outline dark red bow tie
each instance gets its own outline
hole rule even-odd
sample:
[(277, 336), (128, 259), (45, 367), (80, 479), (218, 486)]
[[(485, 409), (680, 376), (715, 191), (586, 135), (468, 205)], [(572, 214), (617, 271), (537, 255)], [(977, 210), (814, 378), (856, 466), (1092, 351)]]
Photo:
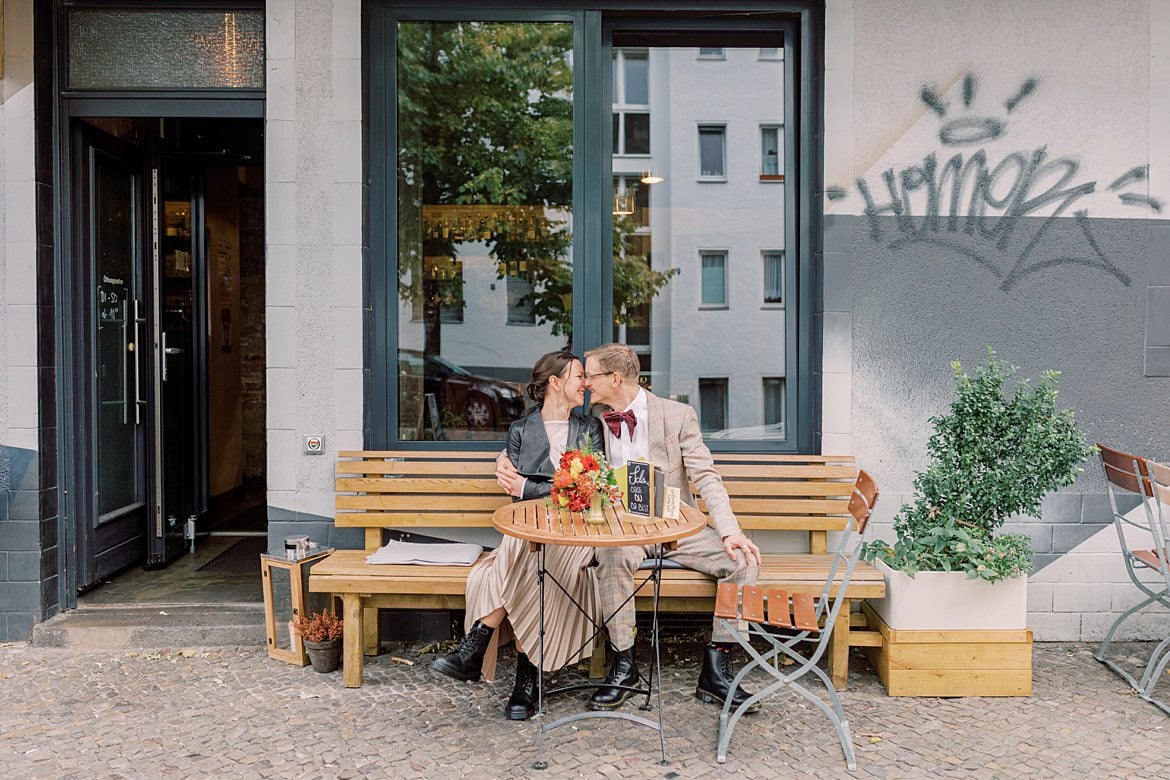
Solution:
[(637, 422), (635, 415), (632, 411), (627, 410), (622, 412), (616, 412), (612, 411), (604, 413), (603, 418), (612, 435), (616, 438), (621, 439), (621, 425), (624, 420), (627, 424), (630, 440), (632, 441), (633, 435)]

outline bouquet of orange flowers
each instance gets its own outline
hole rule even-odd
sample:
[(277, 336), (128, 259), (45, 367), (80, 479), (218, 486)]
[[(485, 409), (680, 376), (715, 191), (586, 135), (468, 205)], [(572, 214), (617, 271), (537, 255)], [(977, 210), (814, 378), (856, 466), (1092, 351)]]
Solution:
[(589, 509), (592, 498), (596, 495), (600, 496), (602, 505), (606, 506), (620, 500), (621, 492), (617, 485), (614, 473), (602, 454), (595, 451), (591, 442), (587, 438), (584, 446), (575, 450), (566, 450), (562, 455), (552, 481), (551, 498), (554, 506), (582, 512)]

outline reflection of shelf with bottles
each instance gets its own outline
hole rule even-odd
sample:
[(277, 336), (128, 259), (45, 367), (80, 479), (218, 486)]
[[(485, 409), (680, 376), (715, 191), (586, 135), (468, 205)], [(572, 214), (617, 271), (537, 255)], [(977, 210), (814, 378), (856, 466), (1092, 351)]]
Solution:
[(460, 242), (501, 240), (522, 241), (545, 241), (567, 221), (543, 206), (515, 205), (444, 205), (424, 205), (422, 211), (422, 230), (424, 238)]

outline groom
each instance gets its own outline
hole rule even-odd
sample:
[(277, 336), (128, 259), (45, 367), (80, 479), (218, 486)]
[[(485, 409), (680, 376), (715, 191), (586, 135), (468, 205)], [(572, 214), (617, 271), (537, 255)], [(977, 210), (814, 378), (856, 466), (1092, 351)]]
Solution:
[[(586, 352), (585, 383), (594, 404), (603, 404), (614, 410), (604, 414), (607, 457), (616, 469), (631, 460), (647, 460), (663, 468), (666, 485), (680, 488), (683, 499), (694, 506), (690, 483), (696, 486), (716, 527), (707, 526), (698, 534), (678, 541), (676, 550), (665, 551), (664, 558), (739, 586), (755, 582), (760, 556), (757, 546), (742, 534), (708, 447), (704, 444), (695, 411), (688, 405), (660, 398), (638, 385), (639, 361), (633, 349), (621, 344), (611, 343)], [(605, 680), (590, 700), (592, 710), (618, 709), (633, 693), (615, 686), (635, 687), (641, 681), (634, 655), (635, 604), (633, 600), (635, 572), (643, 561), (656, 553), (655, 547), (609, 547), (597, 549), (599, 594), (603, 615), (611, 616), (607, 628), (616, 653)], [(711, 643), (707, 646), (695, 695), (704, 701), (723, 705), (734, 677), (729, 660), (734, 638), (715, 621)], [(512, 480), (515, 471), (505, 454), (497, 462), (497, 478), (506, 487)], [(749, 697), (742, 689), (737, 689), (732, 700), (736, 706)]]

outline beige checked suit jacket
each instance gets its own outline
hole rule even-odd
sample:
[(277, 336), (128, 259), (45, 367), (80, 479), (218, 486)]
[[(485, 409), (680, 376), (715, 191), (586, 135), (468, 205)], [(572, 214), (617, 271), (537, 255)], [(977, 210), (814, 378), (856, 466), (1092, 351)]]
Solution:
[(711, 452), (704, 442), (695, 410), (689, 405), (657, 397), (647, 391), (647, 410), (650, 459), (652, 463), (662, 467), (666, 484), (679, 488), (683, 499), (693, 506), (697, 504), (689, 486), (692, 482), (706, 503), (709, 515), (720, 537), (741, 534), (741, 529), (731, 509), (729, 497), (715, 468)]

